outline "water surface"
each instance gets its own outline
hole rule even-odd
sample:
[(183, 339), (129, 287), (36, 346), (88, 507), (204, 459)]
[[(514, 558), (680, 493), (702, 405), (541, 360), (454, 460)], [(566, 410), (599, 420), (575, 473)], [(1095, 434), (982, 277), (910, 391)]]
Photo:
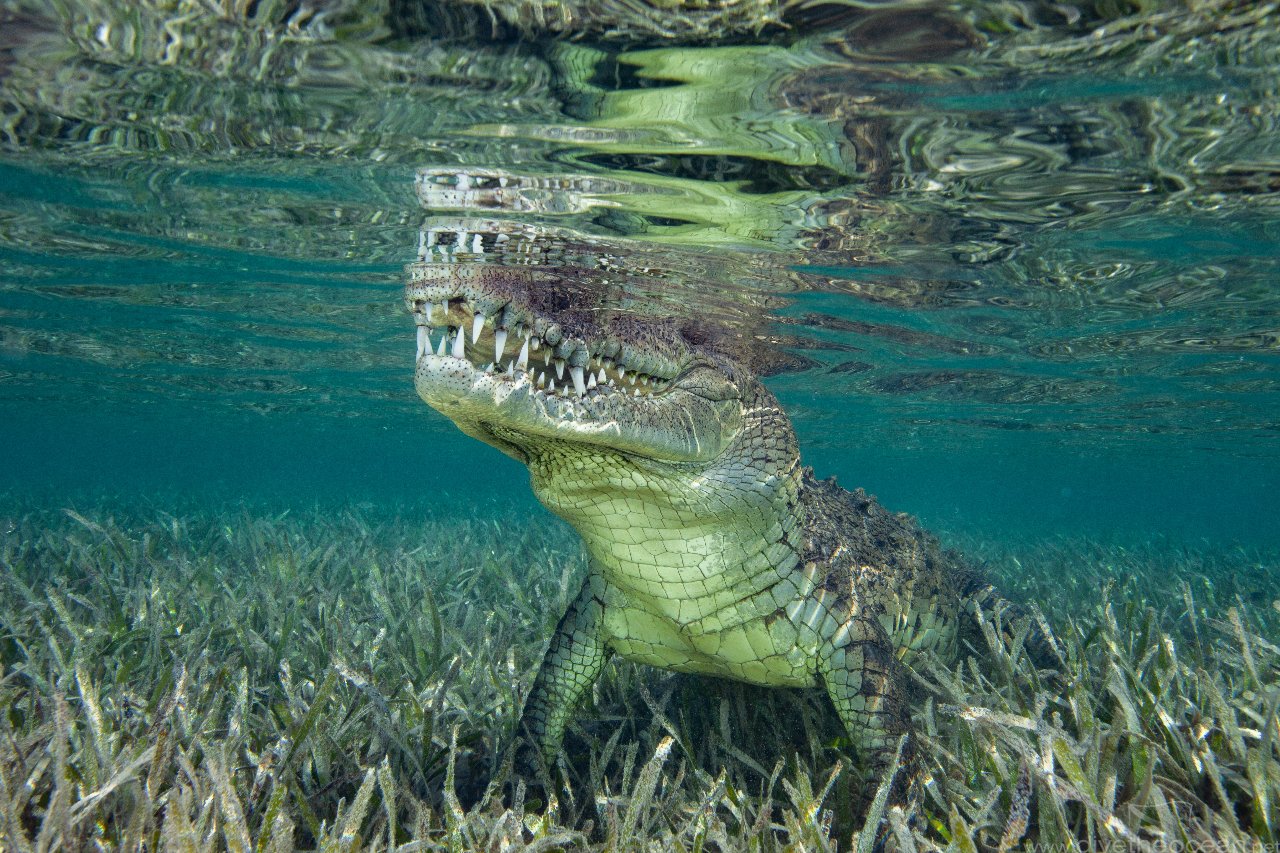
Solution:
[[(737, 330), (771, 366), (769, 382), (795, 420), (808, 463), (942, 529), (995, 537), (1070, 535), (1256, 545), (1280, 543), (1276, 495), (1280, 482), (1280, 132), (1280, 29), (1267, 7), (1230, 4), (961, 4), (779, 12), (784, 22), (723, 37), (593, 27), (536, 35), (429, 4), (181, 4), (3, 2), (0, 19), (0, 490), (40, 504), (177, 495), (301, 504), (350, 501), (387, 504), (468, 493), (533, 507), (521, 469), (461, 435), (413, 396), (413, 325), (398, 299), (405, 264), (417, 260), (424, 231), (446, 252), (477, 234), (521, 234), (556, 263), (612, 280), (649, 312), (685, 313)], [(450, 263), (494, 262), (494, 254), (461, 252)]]

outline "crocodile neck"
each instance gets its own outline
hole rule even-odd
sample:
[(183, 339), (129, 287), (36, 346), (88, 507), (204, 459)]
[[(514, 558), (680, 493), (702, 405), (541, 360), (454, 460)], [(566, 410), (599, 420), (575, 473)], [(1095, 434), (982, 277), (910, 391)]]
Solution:
[(578, 446), (545, 446), (529, 459), (533, 489), (541, 501), (580, 532), (596, 572), (627, 597), (628, 603), (687, 627), (770, 589), (789, 573), (799, 560), (792, 533), (799, 523), (797, 509), (801, 475), (793, 432), (775, 405), (757, 407), (732, 450), (714, 467), (679, 465)]

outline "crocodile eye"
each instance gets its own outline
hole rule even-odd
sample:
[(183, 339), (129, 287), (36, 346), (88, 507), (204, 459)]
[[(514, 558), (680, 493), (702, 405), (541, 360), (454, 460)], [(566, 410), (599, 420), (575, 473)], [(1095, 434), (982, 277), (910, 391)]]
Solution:
[(686, 342), (694, 346), (700, 346), (709, 342), (710, 336), (705, 328), (694, 324), (687, 324), (680, 329), (680, 333)]

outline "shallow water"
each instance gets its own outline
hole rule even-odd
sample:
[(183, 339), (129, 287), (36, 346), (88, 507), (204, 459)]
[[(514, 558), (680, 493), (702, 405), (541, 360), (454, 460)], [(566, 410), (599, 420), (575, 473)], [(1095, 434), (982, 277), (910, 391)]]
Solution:
[[(1280, 20), (1270, 7), (1227, 4), (958, 4), (927, 9), (827, 7), (721, 40), (608, 35), (520, 37), (514, 29), (412, 3), (294, 5), (279, 3), (6, 2), (0, 11), (0, 490), (31, 504), (207, 498), (293, 505), (496, 499), (536, 512), (522, 469), (459, 433), (414, 396), (412, 323), (399, 301), (404, 265), (417, 259), (421, 234), (530, 233), (554, 263), (610, 272), (646, 312), (684, 312), (739, 330), (777, 371), (768, 381), (794, 419), (808, 463), (944, 530), (1009, 540), (1068, 534), (1119, 540), (1209, 541), (1210, 547), (1280, 545), (1276, 492), (1280, 482), (1280, 133)], [(501, 174), (505, 196), (484, 195)]]
[[(471, 849), (867, 849), (884, 816), (895, 849), (1126, 849), (1247, 849), (1280, 838), (1280, 525), (1276, 524), (1280, 467), (1280, 6), (1228, 0), (902, 3), (718, 0), (659, 11), (630, 0), (251, 0), (0, 0), (0, 708), (0, 848), (27, 849)], [(576, 534), (536, 505), (524, 468), (461, 433), (414, 395), (414, 328), (401, 286), (422, 264), (505, 266), (543, 275), (541, 298), (677, 319), (729, 347), (763, 376), (793, 418), (807, 464), (918, 516), (1036, 621), (980, 605), (956, 659), (912, 659), (911, 735), (923, 787), (908, 809), (859, 811), (882, 781), (820, 690), (761, 689), (616, 661), (602, 673), (559, 755), (558, 801), (545, 802), (509, 764), (520, 711), (555, 626), (588, 566)], [(1044, 632), (1053, 658), (1028, 654), (1028, 631)]]

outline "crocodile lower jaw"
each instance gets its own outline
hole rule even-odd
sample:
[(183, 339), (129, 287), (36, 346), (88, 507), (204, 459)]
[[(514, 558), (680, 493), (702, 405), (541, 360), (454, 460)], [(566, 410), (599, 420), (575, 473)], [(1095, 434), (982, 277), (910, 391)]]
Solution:
[(743, 414), (739, 388), (713, 357), (692, 350), (682, 331), (665, 322), (649, 321), (604, 303), (593, 289), (570, 282), (558, 293), (547, 289), (564, 282), (548, 272), (535, 276), (523, 271), (481, 264), (410, 264), (404, 302), (417, 324), (415, 386), (422, 399), (468, 433), (527, 463), (534, 455), (570, 442), (664, 462), (708, 462), (724, 450), (741, 428)]
[(679, 375), (660, 376), (635, 369), (622, 360), (629, 356), (642, 360), (627, 343), (563, 331), (555, 317), (539, 315), (521, 298), (495, 288), (475, 289), (452, 269), (439, 269), (422, 263), (406, 289), (405, 302), (416, 323), (415, 387), (422, 399), (467, 432), (527, 462), (530, 453), (548, 439), (592, 444), (638, 452), (663, 453), (662, 441), (653, 447), (633, 428), (636, 421), (652, 422), (656, 411), (677, 388)]
[(588, 439), (592, 434), (604, 438), (620, 429), (617, 422), (618, 404), (661, 396), (672, 381), (628, 370), (616, 361), (581, 349), (568, 354), (577, 364), (557, 355), (557, 347), (532, 330), (548, 328), (550, 324), (515, 321), (504, 307), (487, 314), (472, 304), (464, 295), (436, 303), (417, 301), (411, 304), (417, 329), (415, 384), (422, 399), (461, 425), (469, 421), (485, 432), (487, 440), (521, 448), (522, 457), (528, 445), (517, 436), (552, 431), (565, 438)]
[(627, 369), (615, 359), (587, 350), (585, 354), (573, 353), (575, 364), (556, 354), (555, 347), (537, 335), (524, 323), (503, 324), (502, 311), (490, 316), (470, 305), (464, 297), (437, 304), (421, 300), (414, 303), (413, 314), (417, 328), (415, 363), (420, 374), (448, 376), (453, 382), (465, 375), (478, 385), (481, 377), (490, 377), (495, 391), (507, 386), (508, 393), (525, 386), (538, 398), (553, 401), (587, 400), (614, 395), (646, 396), (660, 393), (670, 385), (671, 380)]

